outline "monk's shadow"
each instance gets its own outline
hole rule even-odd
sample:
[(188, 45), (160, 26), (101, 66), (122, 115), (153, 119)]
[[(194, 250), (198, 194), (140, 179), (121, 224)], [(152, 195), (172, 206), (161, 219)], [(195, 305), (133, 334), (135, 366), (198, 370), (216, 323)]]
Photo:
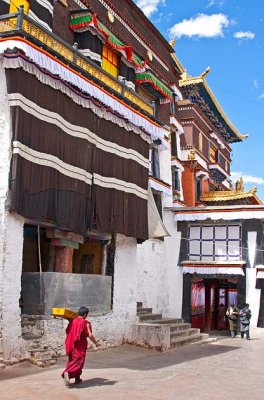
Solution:
[(89, 387), (104, 386), (108, 386), (113, 385), (117, 383), (117, 381), (105, 379), (106, 378), (92, 378), (94, 379), (84, 380), (83, 381), (83, 382), (79, 384), (73, 384), (68, 388), (80, 389)]

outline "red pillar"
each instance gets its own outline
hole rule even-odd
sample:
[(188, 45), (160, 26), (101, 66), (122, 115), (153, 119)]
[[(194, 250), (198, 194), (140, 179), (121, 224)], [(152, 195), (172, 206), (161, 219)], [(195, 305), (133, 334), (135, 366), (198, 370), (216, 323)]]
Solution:
[(195, 182), (194, 169), (190, 169), (189, 167), (185, 166), (185, 169), (182, 175), (182, 181), (184, 200), (187, 206), (191, 207), (195, 205)]
[(211, 286), (210, 281), (205, 281), (205, 332), (210, 332), (211, 328), (211, 317), (212, 313), (211, 306)]
[(209, 179), (203, 179), (202, 182), (202, 194), (203, 194), (210, 191), (209, 184)]
[(57, 247), (55, 263), (55, 272), (72, 273), (73, 271), (73, 255), (74, 249), (71, 247)]

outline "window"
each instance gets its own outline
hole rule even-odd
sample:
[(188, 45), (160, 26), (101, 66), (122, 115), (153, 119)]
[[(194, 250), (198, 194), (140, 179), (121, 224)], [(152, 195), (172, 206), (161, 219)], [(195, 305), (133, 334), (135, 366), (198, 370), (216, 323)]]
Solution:
[(214, 148), (210, 147), (210, 150), (209, 159), (211, 163), (216, 163), (216, 150)]
[(232, 261), (241, 259), (240, 249), (241, 235), (241, 228), (239, 224), (230, 225), (194, 225), (189, 227), (189, 260), (204, 261)]
[(119, 59), (117, 55), (106, 45), (103, 46), (102, 64), (102, 68), (110, 74), (116, 78), (118, 77), (119, 69)]
[(173, 101), (171, 102), (170, 103), (170, 112), (171, 114), (175, 114), (175, 94), (173, 97)]
[(158, 211), (162, 220), (163, 217), (162, 208), (162, 197), (161, 192), (157, 191), (153, 189), (152, 188), (152, 192), (155, 203)]
[(203, 137), (202, 132), (199, 132), (199, 142), (198, 147), (199, 145), (199, 151), (202, 152), (203, 150)]
[(202, 180), (200, 179), (196, 179), (196, 201), (199, 201), (200, 199), (201, 194), (202, 196)]
[(172, 171), (172, 187), (173, 191), (177, 191), (180, 192), (180, 182), (179, 171), (180, 173), (179, 169), (175, 168), (173, 168)]
[(160, 167), (159, 156), (159, 152), (157, 147), (153, 147), (151, 153), (151, 172), (152, 176), (158, 179), (160, 179)]
[(178, 157), (177, 142), (177, 137), (176, 132), (172, 132), (171, 135), (171, 156), (176, 157)]

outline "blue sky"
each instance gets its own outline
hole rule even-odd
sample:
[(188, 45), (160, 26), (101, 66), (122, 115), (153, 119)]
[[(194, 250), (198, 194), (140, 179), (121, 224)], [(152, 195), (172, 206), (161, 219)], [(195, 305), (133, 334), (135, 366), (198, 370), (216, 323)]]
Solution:
[(190, 75), (195, 76), (199, 75), (210, 65), (211, 71), (207, 78), (208, 83), (230, 120), (242, 134), (250, 134), (244, 142), (233, 145), (233, 160), (231, 169), (234, 181), (243, 175), (246, 191), (256, 185), (258, 189), (257, 195), (264, 201), (264, 148), (263, 143), (264, 127), (264, 9), (264, 0), (134, 0), (168, 40), (176, 36), (175, 53)]

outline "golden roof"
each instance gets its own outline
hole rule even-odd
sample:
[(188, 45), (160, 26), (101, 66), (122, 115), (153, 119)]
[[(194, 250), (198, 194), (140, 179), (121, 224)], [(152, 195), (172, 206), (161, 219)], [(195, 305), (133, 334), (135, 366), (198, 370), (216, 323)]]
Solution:
[(232, 201), (239, 200), (252, 197), (253, 202), (256, 204), (263, 204), (261, 200), (256, 196), (257, 188), (256, 189), (255, 187), (250, 190), (245, 192), (246, 191), (239, 191), (235, 190), (227, 191), (213, 191), (204, 193), (200, 198), (201, 201), (206, 202)]
[(208, 67), (200, 76), (196, 77), (192, 77), (188, 75), (186, 70), (184, 68), (181, 76), (181, 80), (179, 82), (179, 87), (181, 87), (202, 83), (204, 87), (212, 101), (217, 110), (220, 114), (223, 119), (228, 126), (240, 140), (242, 140), (249, 136), (240, 134), (233, 124), (231, 122), (224, 112), (221, 106), (218, 102), (216, 98), (210, 88), (205, 79), (206, 75), (210, 72), (210, 67)]

